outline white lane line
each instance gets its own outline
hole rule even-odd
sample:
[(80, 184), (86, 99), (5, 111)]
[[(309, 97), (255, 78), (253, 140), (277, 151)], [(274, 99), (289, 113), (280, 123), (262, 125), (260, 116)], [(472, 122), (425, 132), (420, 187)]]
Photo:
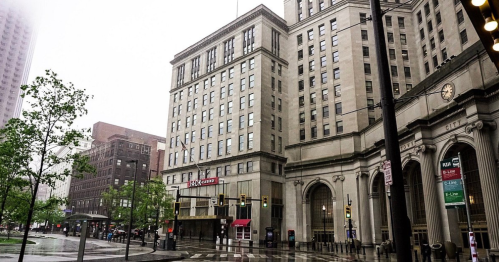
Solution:
[(251, 254), (247, 254), (248, 257), (251, 258), (255, 258), (255, 256), (254, 255), (250, 253)]
[(214, 254), (208, 254), (207, 257), (210, 258), (214, 257), (216, 255)]
[(196, 254), (190, 258), (198, 258), (203, 255), (201, 254)]

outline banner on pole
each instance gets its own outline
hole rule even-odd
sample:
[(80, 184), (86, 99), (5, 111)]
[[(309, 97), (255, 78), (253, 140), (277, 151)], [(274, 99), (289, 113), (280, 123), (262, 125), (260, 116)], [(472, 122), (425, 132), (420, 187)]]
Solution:
[(440, 163), (443, 188), (445, 204), (446, 209), (457, 208), (461, 208), (465, 206), (465, 199), (461, 177), (461, 169), (458, 157), (453, 157), (451, 158), (442, 160)]
[(478, 258), (476, 242), (473, 232), (469, 232), (469, 237), (470, 249), (472, 260), (472, 262), (478, 262)]

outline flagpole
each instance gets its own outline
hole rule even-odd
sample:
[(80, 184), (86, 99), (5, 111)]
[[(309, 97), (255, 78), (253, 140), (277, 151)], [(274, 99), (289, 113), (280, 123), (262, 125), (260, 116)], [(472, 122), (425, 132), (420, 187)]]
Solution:
[[(199, 172), (202, 172), (200, 168), (194, 159), (190, 154), (190, 152), (187, 153), (190, 155), (190, 160), (193, 161), (197, 168), (198, 168)], [(188, 151), (187, 147), (185, 145), (181, 140), (180, 142), (182, 146), (182, 151)]]

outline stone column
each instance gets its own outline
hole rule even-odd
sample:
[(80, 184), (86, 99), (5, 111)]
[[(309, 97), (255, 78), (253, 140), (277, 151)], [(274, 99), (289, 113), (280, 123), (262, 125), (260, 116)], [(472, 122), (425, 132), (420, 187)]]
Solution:
[(495, 122), (491, 122), (479, 120), (466, 127), (466, 132), (469, 133), (473, 132), (474, 139), (479, 171), (480, 181), (484, 202), (485, 212), (488, 230), (491, 249), (493, 251), (499, 251), (499, 216), (496, 214), (499, 209), (499, 178), (497, 175), (495, 160), (495, 156), (489, 132), (489, 130), (495, 130), (496, 126)]
[(333, 177), (333, 182), (335, 183), (336, 195), (335, 203), (336, 205), (334, 216), (334, 241), (338, 243), (339, 242), (344, 242), (346, 239), (345, 217), (344, 212), (344, 204), (343, 189), (343, 181), (345, 180), (345, 176), (339, 175)]
[(416, 152), (420, 155), (421, 163), (420, 161), (422, 179), (426, 214), (426, 218), (428, 233), (428, 242), (431, 244), (438, 242), (443, 243), (444, 241), (440, 204), (438, 196), (437, 184), (433, 160), (433, 153), (436, 149), (436, 146), (432, 145), (422, 145), (416, 148)]
[(360, 235), (363, 246), (372, 246), (372, 241), (371, 224), (370, 213), (368, 193), (368, 184), (369, 174), (360, 172), (358, 176), (359, 188), (359, 194), (360, 216), (360, 223), (361, 235)]

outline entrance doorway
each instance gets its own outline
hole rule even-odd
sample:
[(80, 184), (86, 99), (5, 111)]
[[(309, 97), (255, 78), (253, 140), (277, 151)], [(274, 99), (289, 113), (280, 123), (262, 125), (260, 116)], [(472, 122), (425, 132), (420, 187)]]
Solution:
[(420, 246), (423, 240), (428, 241), (426, 213), (422, 179), (421, 168), (419, 162), (412, 160), (405, 166), (403, 172), (404, 176), (405, 184), (407, 184), (409, 189), (409, 195), (410, 203), (409, 207), (411, 208), (412, 217), (410, 216), (411, 221), (412, 225), (412, 229), (413, 241), (415, 246)]
[[(334, 242), (333, 204), (332, 199), (332, 193), (328, 186), (321, 183), (311, 189), (311, 204), (312, 232), (316, 242)], [(325, 230), (325, 236), (323, 235)]]

